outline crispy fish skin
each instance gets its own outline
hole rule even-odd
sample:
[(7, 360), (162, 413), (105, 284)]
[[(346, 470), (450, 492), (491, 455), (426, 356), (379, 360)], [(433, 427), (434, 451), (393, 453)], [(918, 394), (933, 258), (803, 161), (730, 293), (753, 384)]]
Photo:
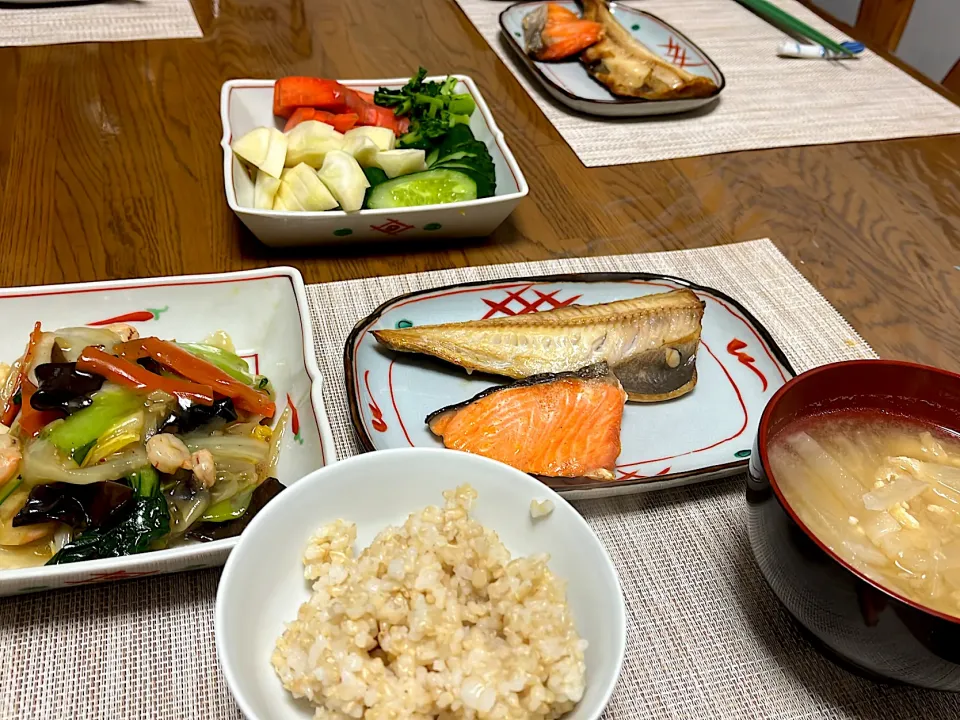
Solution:
[(425, 419), (431, 431), (442, 439), (446, 447), (480, 455), (504, 462), (524, 472), (549, 477), (582, 477), (606, 481), (615, 480), (615, 462), (621, 451), (620, 434), (626, 393), (604, 362), (572, 372), (541, 374), (503, 386), (493, 387), (464, 402), (438, 410)]
[(571, 371), (600, 362), (607, 363), (633, 402), (652, 402), (678, 397), (692, 390), (696, 383), (696, 354), (699, 344), (704, 303), (690, 290), (683, 289), (603, 304), (583, 306), (574, 305), (544, 312), (485, 320), (415, 327), (396, 330), (375, 330), (374, 334), (379, 343), (395, 351), (427, 354), (465, 368), (468, 372), (479, 371), (519, 379), (541, 374)]
[(612, 14), (605, 0), (580, 0), (583, 10), (583, 18), (601, 23), (604, 33), (603, 38), (582, 53), (581, 58), (589, 73), (616, 95), (638, 97), (654, 100), (706, 97), (714, 93), (718, 87), (711, 79), (695, 75), (662, 59), (636, 40), (633, 36)]

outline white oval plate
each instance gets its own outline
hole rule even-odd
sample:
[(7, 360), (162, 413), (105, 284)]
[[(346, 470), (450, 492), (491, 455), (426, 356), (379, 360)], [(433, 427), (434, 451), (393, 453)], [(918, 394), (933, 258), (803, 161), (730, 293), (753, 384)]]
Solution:
[[(287, 434), (281, 449), (277, 477), (286, 486), (314, 470), (336, 461), (336, 452), (322, 397), (322, 379), (314, 354), (313, 335), (302, 276), (295, 268), (276, 267), (260, 270), (214, 274), (5, 289), (0, 290), (0, 310), (5, 320), (0, 326), (0, 361), (12, 362), (22, 353), (33, 324), (39, 320), (46, 330), (69, 326), (100, 325), (122, 320), (133, 323), (142, 334), (183, 341), (201, 341), (214, 330), (227, 331), (254, 370), (269, 377), (276, 391), (278, 411), (289, 403), (297, 412), (297, 428)], [(222, 564), (238, 539), (233, 538), (205, 543), (193, 543), (144, 554), (61, 565), (0, 571), (0, 596), (216, 566)]]
[[(357, 524), (356, 551), (367, 546), (388, 525), (402, 525), (408, 515), (430, 505), (443, 506), (442, 492), (467, 482), (479, 493), (471, 515), (496, 533), (514, 557), (548, 553), (550, 570), (567, 582), (567, 599), (579, 635), (590, 643), (585, 652), (587, 683), (583, 699), (564, 720), (596, 720), (608, 701), (622, 666), (626, 636), (625, 607), (617, 573), (601, 540), (568, 502), (521, 472), (500, 463), (462, 452), (406, 449), (353, 457), (314, 473), (278, 497), (253, 520), (226, 564), (218, 589), (215, 612), (215, 633), (218, 656), (228, 684), (248, 720), (307, 720), (314, 716), (311, 707), (285, 691), (271, 664), (270, 657), (286, 622), (295, 621), (299, 606), (310, 598), (310, 585), (304, 578), (302, 556), (311, 535), (324, 525), (338, 518)], [(551, 499), (556, 507), (550, 515), (533, 522), (528, 508), (533, 499)]]
[(347, 341), (345, 351), (346, 381), (354, 429), (364, 450), (409, 447), (442, 447), (441, 441), (430, 433), (424, 421), (429, 412), (463, 401), (498, 383), (496, 378), (476, 374), (469, 376), (460, 368), (420, 355), (390, 352), (378, 344), (369, 330), (463, 321), (540, 311), (571, 304), (595, 304), (687, 287), (706, 302), (697, 366), (699, 379), (695, 391), (673, 401), (651, 404), (627, 404), (623, 419), (622, 448), (614, 481), (548, 479), (548, 485), (570, 497), (593, 497), (655, 489), (736, 474), (745, 471), (761, 412), (769, 399), (794, 373), (787, 359), (766, 330), (740, 304), (723, 293), (676, 278), (649, 274), (589, 273), (462, 284), (393, 298), (357, 325)]
[[(687, 112), (706, 105), (718, 98), (725, 85), (725, 79), (721, 71), (706, 54), (681, 32), (655, 16), (618, 2), (610, 2), (610, 9), (615, 18), (640, 42), (663, 59), (694, 74), (712, 79), (717, 86), (716, 92), (705, 98), (651, 100), (614, 95), (603, 85), (590, 76), (585, 67), (576, 58), (560, 62), (538, 62), (528, 56), (523, 46), (522, 18), (542, 4), (545, 0), (513, 4), (500, 14), (501, 30), (509, 45), (549, 93), (560, 102), (583, 113), (606, 116), (634, 117)], [(579, 5), (571, 0), (559, 0), (558, 4), (580, 15)]]

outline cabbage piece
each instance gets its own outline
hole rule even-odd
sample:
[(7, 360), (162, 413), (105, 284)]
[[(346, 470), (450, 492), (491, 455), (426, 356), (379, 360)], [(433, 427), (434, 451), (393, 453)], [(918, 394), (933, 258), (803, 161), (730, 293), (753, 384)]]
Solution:
[(272, 431), (269, 443), (269, 450), (262, 469), (261, 477), (272, 476), (276, 474), (276, 469), (279, 458), (280, 448), (284, 435), (290, 419), (291, 413), (290, 407), (288, 405), (283, 411)]
[(122, 450), (128, 446), (142, 441), (145, 421), (143, 411), (139, 411), (117, 422), (103, 434), (86, 454), (80, 465), (83, 468), (95, 465), (109, 456)]
[(120, 336), (115, 332), (102, 328), (74, 327), (67, 327), (56, 330), (51, 334), (55, 336), (57, 347), (58, 345), (66, 362), (76, 362), (83, 349), (90, 346), (99, 346), (109, 353), (121, 342)]
[(138, 446), (111, 457), (98, 465), (81, 469), (72, 459), (64, 458), (53, 444), (48, 440), (41, 438), (27, 445), (24, 451), (21, 466), (21, 475), (25, 483), (30, 486), (44, 483), (59, 482), (82, 484), (118, 480), (148, 464), (146, 452), (144, 446)]
[(203, 522), (195, 524), (187, 533), (187, 537), (205, 541), (212, 541), (239, 535), (262, 508), (286, 487), (275, 478), (271, 477), (260, 484), (253, 492), (246, 512), (239, 518), (222, 522)]
[(175, 536), (184, 534), (193, 524), (199, 521), (206, 509), (210, 506), (211, 500), (210, 492), (203, 490), (194, 490), (189, 482), (180, 482), (165, 494), (170, 518), (170, 534)]
[(192, 453), (203, 448), (210, 451), (219, 465), (221, 460), (237, 460), (254, 464), (259, 464), (266, 459), (269, 449), (268, 443), (257, 438), (232, 435), (202, 436), (193, 435), (187, 435), (183, 440)]

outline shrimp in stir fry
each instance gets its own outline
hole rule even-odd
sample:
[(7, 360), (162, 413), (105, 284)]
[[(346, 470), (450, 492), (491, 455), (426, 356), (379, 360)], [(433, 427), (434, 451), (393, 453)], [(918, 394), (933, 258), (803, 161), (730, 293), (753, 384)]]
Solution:
[(151, 464), (159, 471), (166, 474), (173, 474), (179, 469), (192, 469), (193, 465), (190, 452), (184, 443), (177, 436), (167, 433), (163, 433), (152, 436), (146, 443), (147, 456)]
[[(239, 534), (245, 522), (231, 529), (229, 521), (254, 512), (284, 487), (277, 481), (262, 485), (274, 473), (277, 447), (264, 421), (288, 414), (277, 410), (275, 393), (267, 378), (253, 372), (224, 331), (201, 342), (178, 342), (153, 336), (141, 338), (137, 328), (124, 321), (104, 326), (45, 329), (35, 322), (25, 349), (11, 366), (0, 361), (0, 570), (89, 560), (150, 551), (191, 539), (211, 540), (200, 525), (216, 523), (218, 537)], [(129, 313), (117, 319), (142, 319), (142, 313)], [(254, 505), (249, 499), (255, 490), (260, 500)]]
[(216, 481), (216, 474), (214, 458), (211, 452), (205, 448), (192, 453), (191, 462), (194, 475), (203, 489), (211, 489)]
[(13, 435), (9, 434), (9, 428), (7, 431), (0, 435), (0, 486), (11, 480), (17, 475), (22, 457), (19, 441)]

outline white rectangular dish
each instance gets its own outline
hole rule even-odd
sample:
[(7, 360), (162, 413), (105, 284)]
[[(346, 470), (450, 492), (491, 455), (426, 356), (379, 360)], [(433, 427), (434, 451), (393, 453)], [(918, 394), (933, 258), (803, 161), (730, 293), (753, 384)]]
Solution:
[[(278, 410), (290, 405), (297, 417), (282, 443), (277, 472), (278, 478), (285, 486), (336, 460), (334, 441), (322, 398), (322, 380), (314, 352), (313, 336), (302, 277), (295, 268), (277, 267), (263, 270), (36, 287), (0, 289), (0, 309), (6, 321), (0, 327), (0, 361), (11, 362), (21, 354), (34, 323), (39, 320), (45, 328), (129, 322), (143, 335), (183, 341), (200, 341), (216, 330), (225, 330), (255, 372), (268, 376), (275, 389)], [(0, 596), (10, 595), (222, 565), (238, 537), (210, 542), (188, 544), (143, 554), (58, 565), (0, 571)]]
[[(497, 187), (495, 196), (465, 202), (396, 209), (366, 210), (350, 213), (338, 210), (322, 212), (294, 212), (254, 209), (253, 204), (253, 183), (229, 147), (235, 135), (240, 136), (257, 127), (270, 126), (282, 129), (282, 120), (273, 115), (273, 96), (274, 80), (236, 79), (225, 82), (221, 92), (221, 115), (223, 127), (224, 181), (228, 205), (259, 240), (269, 246), (323, 245), (361, 240), (405, 239), (427, 237), (476, 237), (489, 235), (501, 224), (528, 192), (528, 185), (475, 83), (468, 76), (454, 75), (458, 79), (457, 92), (469, 92), (476, 104), (469, 127), (478, 141), (484, 142), (492, 157), (496, 170)], [(408, 78), (390, 79), (342, 80), (342, 84), (357, 90), (372, 92), (380, 87), (401, 88), (408, 82)], [(443, 80), (443, 76), (426, 80)]]

